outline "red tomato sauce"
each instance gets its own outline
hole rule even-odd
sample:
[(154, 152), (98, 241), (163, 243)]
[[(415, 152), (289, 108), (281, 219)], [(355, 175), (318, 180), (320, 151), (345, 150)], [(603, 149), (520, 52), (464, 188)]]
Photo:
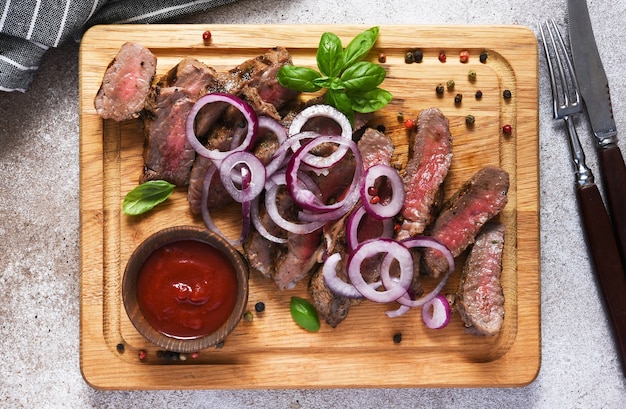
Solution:
[(190, 339), (203, 337), (215, 331), (227, 320), (235, 305), (238, 285), (234, 268), (226, 257), (213, 247), (205, 243), (193, 240), (182, 240), (161, 246), (149, 256), (139, 272), (136, 289), (139, 306), (148, 323), (159, 332), (172, 337)]

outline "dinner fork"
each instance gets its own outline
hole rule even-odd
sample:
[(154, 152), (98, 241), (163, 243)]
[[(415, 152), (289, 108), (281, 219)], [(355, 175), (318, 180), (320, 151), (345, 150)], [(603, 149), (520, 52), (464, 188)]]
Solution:
[(581, 100), (577, 81), (568, 51), (561, 35), (554, 21), (550, 20), (540, 26), (540, 33), (547, 62), (552, 92), (554, 118), (563, 120), (566, 125), (571, 153), (575, 168), (575, 180), (576, 192), (587, 240), (587, 244), (590, 250), (596, 275), (602, 289), (613, 325), (623, 368), (626, 372), (626, 277), (609, 217), (590, 168), (586, 165), (584, 152), (578, 137), (573, 117), (582, 112)]

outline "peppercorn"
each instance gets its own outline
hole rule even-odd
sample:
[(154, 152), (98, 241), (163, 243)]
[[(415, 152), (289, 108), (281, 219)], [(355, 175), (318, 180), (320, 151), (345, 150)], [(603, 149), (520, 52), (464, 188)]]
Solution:
[(125, 351), (125, 347), (123, 343), (119, 343), (116, 345), (116, 349), (119, 353), (123, 353)]
[(477, 76), (477, 74), (475, 70), (470, 70), (468, 73), (468, 79), (471, 81), (475, 81)]
[(475, 118), (472, 114), (466, 116), (465, 121), (467, 125), (473, 125), (475, 122)]
[(399, 344), (402, 340), (402, 335), (401, 333), (397, 333), (393, 335), (393, 341), (395, 344)]
[(449, 90), (453, 90), (455, 86), (455, 81), (453, 80), (448, 80), (446, 84), (447, 89)]
[(477, 90), (475, 94), (475, 98), (477, 99), (481, 99), (483, 95), (482, 91), (478, 90)]
[(405, 120), (404, 124), (406, 129), (410, 130), (411, 129), (414, 127), (414, 120), (409, 118), (410, 119)]
[(147, 356), (147, 354), (145, 350), (139, 350), (138, 355), (138, 359), (141, 361), (145, 360)]
[(508, 99), (510, 99), (512, 96), (512, 94), (510, 90), (507, 89), (503, 91), (503, 98)]
[(485, 52), (484, 52), (480, 54), (479, 59), (481, 63), (485, 63), (487, 62), (488, 54)]
[(460, 62), (463, 63), (467, 63), (469, 59), (469, 55), (470, 55), (468, 51), (465, 50), (460, 52)]
[(414, 56), (412, 52), (410, 51), (409, 51), (405, 53), (405, 63), (410, 64), (414, 63)]
[(512, 132), (512, 128), (511, 125), (507, 124), (505, 125), (504, 125), (502, 129), (505, 134), (509, 134)]
[(212, 35), (210, 31), (208, 30), (206, 30), (202, 35), (203, 40), (205, 44), (206, 45), (210, 43)]
[(251, 311), (246, 311), (243, 316), (244, 321), (247, 322), (251, 322), (253, 320), (253, 316)]
[(374, 196), (369, 200), (370, 204), (374, 205), (379, 203), (380, 201), (380, 197), (378, 196)]
[(397, 117), (398, 122), (404, 122), (404, 117), (403, 112), (398, 112)]
[(191, 354), (191, 358), (193, 359), (197, 359), (199, 357), (199, 353), (198, 352), (194, 352)]
[(378, 188), (375, 186), (369, 186), (367, 189), (367, 194), (370, 196), (374, 196), (378, 195)]
[(436, 87), (436, 93), (439, 94), (443, 94), (445, 90), (443, 84), (438, 84)]
[(460, 104), (462, 101), (462, 94), (458, 93), (457, 95), (456, 93), (454, 100), (455, 104)]
[(180, 353), (179, 355), (179, 359), (182, 361), (186, 361), (187, 359), (187, 355), (183, 353)]
[(414, 62), (419, 63), (421, 63), (423, 59), (423, 53), (421, 50), (417, 49), (413, 51), (414, 61)]
[(376, 126), (376, 129), (378, 132), (385, 133), (386, 129), (385, 125), (381, 124), (380, 124)]
[(260, 313), (264, 311), (265, 309), (265, 304), (262, 302), (257, 302), (255, 305), (255, 311), (258, 313)]
[(378, 61), (381, 63), (385, 63), (386, 61), (386, 54), (381, 52), (382, 53), (379, 53), (378, 57)]
[(440, 52), (438, 56), (438, 60), (443, 63), (445, 63), (447, 59), (446, 54), (444, 52)]

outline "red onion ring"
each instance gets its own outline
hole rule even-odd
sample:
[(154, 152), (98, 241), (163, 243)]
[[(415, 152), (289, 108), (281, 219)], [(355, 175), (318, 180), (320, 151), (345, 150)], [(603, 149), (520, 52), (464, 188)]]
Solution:
[[(249, 202), (261, 194), (265, 185), (266, 174), (266, 170), (262, 163), (254, 154), (244, 151), (238, 151), (228, 155), (220, 165), (220, 178), (225, 188), (235, 201), (239, 203)], [(242, 177), (245, 172), (248, 172), (248, 179), (247, 188), (243, 187)], [(242, 165), (240, 174), (234, 171), (239, 165)], [(241, 189), (236, 186), (236, 183), (242, 184)]]
[[(359, 245), (358, 235), (359, 227), (362, 219), (367, 213), (366, 208), (362, 205), (357, 207), (354, 211), (352, 211), (348, 217), (346, 225), (346, 241), (350, 250), (354, 249)], [(393, 219), (389, 218), (381, 220), (383, 230), (380, 237), (387, 238), (393, 237)]]
[[(344, 215), (351, 210), (358, 200), (359, 196), (353, 193), (359, 191), (359, 187), (362, 181), (363, 165), (361, 156), (357, 146), (354, 141), (334, 136), (320, 136), (299, 149), (290, 159), (286, 171), (286, 181), (287, 187), (295, 203), (304, 209), (313, 211), (317, 213), (324, 213), (340, 209), (337, 213), (331, 216), (336, 219)], [(352, 181), (344, 198), (333, 204), (328, 205), (324, 203), (316, 196), (311, 193), (299, 180), (300, 168), (303, 158), (310, 150), (324, 143), (335, 143), (341, 146), (345, 146), (353, 152), (355, 159), (355, 169)]]
[[(405, 193), (404, 184), (401, 177), (393, 167), (383, 164), (378, 164), (370, 167), (365, 171), (364, 178), (364, 182), (361, 186), (361, 200), (367, 212), (376, 218), (381, 219), (389, 218), (393, 217), (399, 213), (404, 205), (405, 197)], [(370, 187), (374, 186), (376, 181), (379, 177), (386, 177), (390, 184), (392, 189), (392, 198), (389, 202), (383, 203), (374, 199), (377, 197), (370, 194)]]
[[(339, 253), (335, 253), (326, 258), (324, 263), (322, 272), (324, 280), (329, 289), (335, 294), (346, 298), (359, 299), (364, 298), (363, 294), (356, 289), (353, 285), (342, 280), (338, 277), (336, 269), (338, 264), (341, 259), (341, 255)], [(382, 283), (380, 281), (373, 283), (368, 283), (368, 286), (375, 290), (380, 287)]]
[(449, 303), (444, 295), (439, 294), (434, 298), (423, 306), (422, 311), (422, 320), (427, 327), (431, 329), (441, 329), (448, 325), (450, 321), (451, 311)]
[[(345, 115), (335, 108), (329, 105), (317, 104), (304, 109), (293, 119), (289, 129), (289, 135), (294, 135), (302, 132), (304, 125), (311, 119), (317, 117), (326, 117), (336, 122), (341, 128), (341, 137), (348, 140), (352, 140), (352, 128), (349, 120)], [(326, 157), (320, 157), (313, 155), (309, 155), (303, 159), (304, 163), (315, 168), (326, 168), (331, 166), (341, 160), (347, 151), (346, 146), (341, 146), (332, 154)], [(299, 141), (294, 147), (294, 151), (301, 147)]]
[[(397, 300), (406, 293), (413, 279), (413, 258), (408, 248), (398, 241), (383, 238), (367, 240), (358, 245), (356, 249), (349, 255), (347, 271), (350, 281), (355, 288), (366, 298), (374, 302), (385, 303)], [(382, 253), (387, 253), (385, 259), (392, 258), (398, 261), (400, 270), (400, 276), (397, 282), (387, 285), (383, 280), (384, 291), (379, 291), (372, 289), (364, 279), (361, 273), (361, 264), (365, 259), (379, 255)], [(387, 265), (386, 276), (390, 276)], [(381, 266), (381, 279), (383, 275), (382, 266)]]
[[(254, 110), (243, 100), (233, 95), (222, 93), (212, 93), (203, 96), (196, 101), (187, 117), (186, 124), (186, 135), (189, 142), (195, 151), (200, 155), (218, 163), (231, 153), (235, 151), (242, 151), (251, 147), (258, 132), (258, 119)], [(248, 126), (247, 132), (245, 137), (239, 146), (233, 148), (229, 151), (220, 151), (216, 149), (209, 149), (202, 145), (198, 139), (195, 132), (195, 120), (199, 111), (206, 105), (215, 102), (225, 102), (230, 104), (241, 112), (246, 120)]]
[(276, 172), (271, 178), (266, 181), (265, 204), (266, 210), (275, 224), (287, 231), (298, 234), (308, 234), (320, 228), (324, 225), (325, 221), (314, 221), (302, 223), (296, 223), (288, 220), (283, 217), (278, 210), (276, 200), (279, 187), (286, 185), (285, 174), (282, 172)]
[(208, 196), (213, 176), (218, 169), (216, 165), (212, 164), (207, 170), (203, 183), (201, 199), (201, 212), (203, 220), (208, 229), (220, 235), (232, 245), (237, 246), (243, 242), (249, 231), (250, 219), (250, 210), (249, 201), (247, 207), (244, 202), (242, 206), (242, 229), (240, 237), (236, 240), (233, 240), (226, 236), (215, 224), (211, 216), (207, 206)]
[(269, 232), (262, 222), (259, 212), (260, 201), (258, 195), (251, 203), (251, 219), (254, 226), (258, 233), (262, 235), (266, 239), (275, 243), (282, 244), (287, 243), (287, 240), (288, 239), (276, 236)]

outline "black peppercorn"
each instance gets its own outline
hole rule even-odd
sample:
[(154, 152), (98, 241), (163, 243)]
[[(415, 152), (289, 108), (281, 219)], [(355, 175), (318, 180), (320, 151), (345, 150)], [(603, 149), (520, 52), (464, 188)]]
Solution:
[(412, 64), (414, 61), (414, 56), (413, 52), (409, 51), (405, 53), (405, 63), (410, 64)]
[(454, 99), (455, 104), (460, 104), (462, 101), (462, 94), (459, 93), (458, 95), (457, 93)]
[(423, 58), (423, 53), (421, 50), (417, 49), (413, 51), (413, 56), (414, 62), (418, 63), (422, 62)]
[(262, 302), (257, 302), (255, 305), (255, 311), (259, 313), (264, 311), (265, 309), (265, 304)]
[(486, 63), (488, 56), (489, 55), (485, 52), (484, 52), (480, 54), (479, 59), (481, 63)]
[(513, 96), (512, 95), (511, 91), (507, 89), (503, 91), (503, 96), (505, 99), (509, 99)]
[(119, 343), (116, 345), (116, 349), (119, 353), (123, 353), (125, 351), (125, 347), (123, 343)]
[(395, 344), (399, 344), (402, 340), (402, 335), (401, 333), (397, 333), (393, 335), (393, 341)]
[(476, 90), (475, 97), (477, 99), (481, 99), (483, 95), (482, 91), (478, 90), (477, 92)]
[(444, 86), (442, 85), (444, 84), (438, 84), (436, 88), (436, 93), (439, 94), (443, 94), (445, 90)]
[(378, 132), (385, 133), (386, 129), (385, 125), (381, 124), (380, 124), (376, 126), (376, 129)]

